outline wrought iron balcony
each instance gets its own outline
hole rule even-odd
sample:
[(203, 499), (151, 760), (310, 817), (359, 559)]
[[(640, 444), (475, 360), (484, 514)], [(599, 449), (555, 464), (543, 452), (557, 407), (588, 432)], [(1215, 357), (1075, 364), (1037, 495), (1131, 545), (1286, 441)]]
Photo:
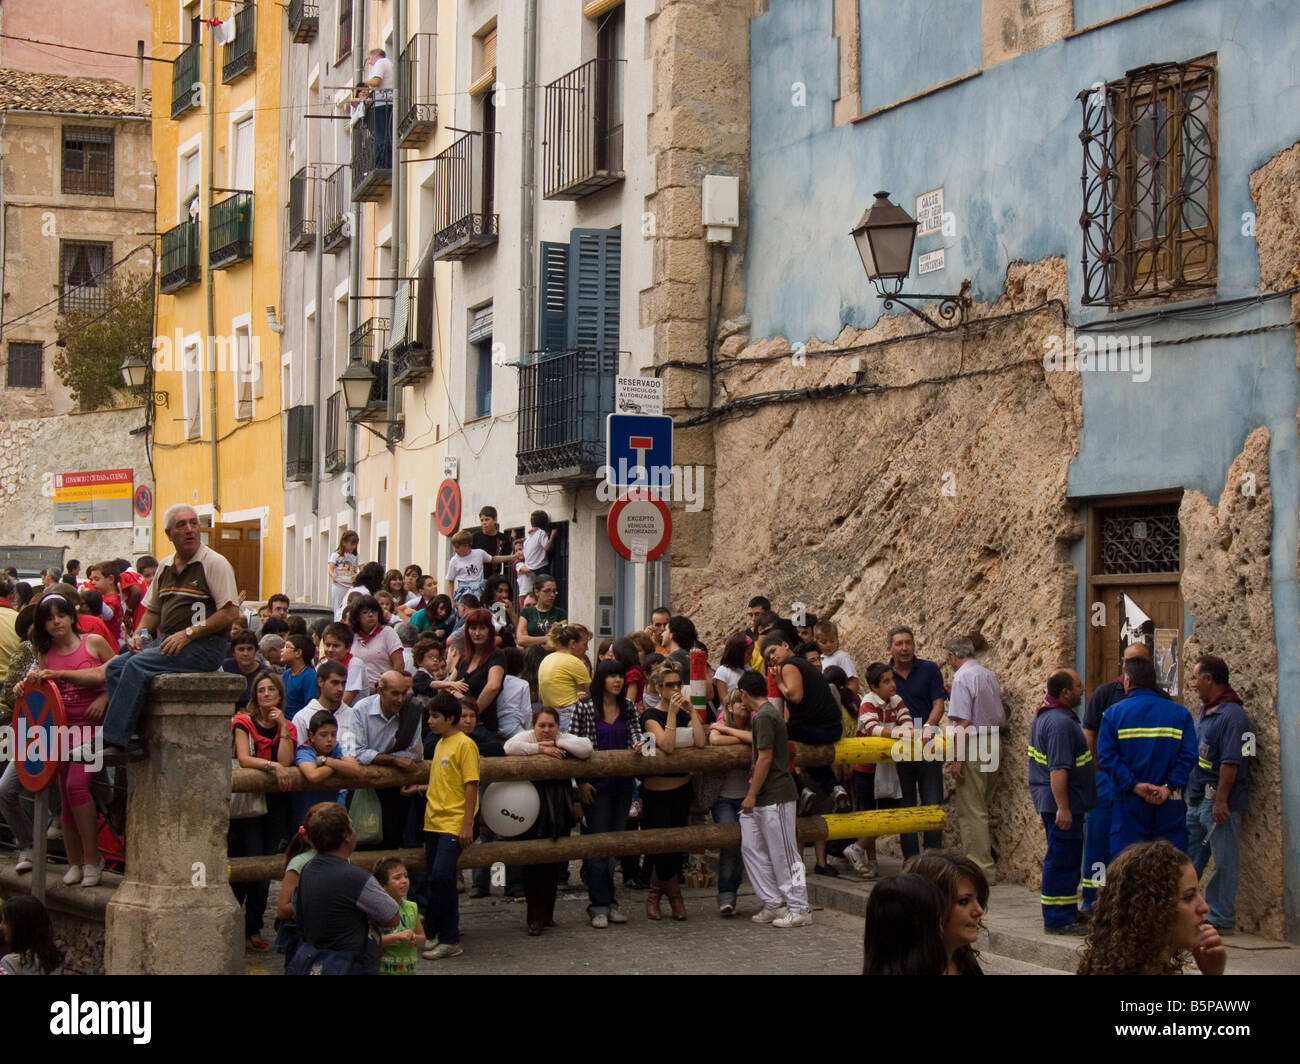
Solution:
[(544, 109), (542, 179), (545, 199), (575, 200), (623, 180), (623, 127), (621, 114), (614, 114), (613, 101), (622, 94), (615, 92), (615, 82), (622, 77), (621, 61), (593, 59), (546, 86)]
[(323, 250), (327, 252), (336, 250), (347, 243), (350, 235), (349, 209), (351, 201), (348, 195), (347, 186), (349, 168), (346, 164), (336, 167), (322, 184), (321, 193), (323, 197)]
[(367, 404), (354, 418), (358, 421), (387, 421), (390, 371), (390, 364), (387, 357), (381, 357), (372, 363), (374, 377)]
[(171, 116), (174, 120), (189, 109), (200, 105), (202, 92), (199, 71), (201, 44), (195, 41), (183, 49), (172, 65), (172, 95)]
[(605, 461), (604, 418), (613, 411), (615, 379), (619, 358), (617, 351), (574, 350), (541, 356), (538, 360), (520, 367), (516, 483), (556, 483), (590, 480)]
[(319, 17), (319, 8), (317, 4), (308, 3), (304, 0), (290, 0), (288, 7), (289, 25), (290, 34), (294, 43), (308, 43), (316, 37), (318, 31)]
[(415, 337), (415, 313), (417, 305), (417, 281), (413, 279), (404, 283), (395, 293), (393, 325), (390, 334), (387, 354), (392, 366), (393, 386), (398, 387), (414, 385), (430, 373), (432, 368), (432, 353), (430, 348)]
[(222, 79), (223, 83), (229, 83), (255, 67), (256, 23), (256, 9), (254, 3), (247, 3), (233, 14), (235, 35), (233, 40), (224, 46), (223, 53)]
[(194, 220), (188, 220), (163, 233), (161, 240), (160, 271), (159, 289), (161, 293), (171, 293), (199, 282), (201, 278), (201, 254), (200, 245), (201, 237), (199, 223)]
[(385, 317), (373, 317), (361, 323), (349, 335), (349, 361), (375, 362), (384, 350), (391, 321)]
[(346, 461), (344, 430), (346, 415), (342, 391), (336, 391), (328, 397), (326, 408), (326, 424), (324, 445), (327, 449), (324, 456), (324, 473), (334, 473), (343, 468)]
[(285, 479), (292, 482), (310, 481), (312, 476), (313, 452), (314, 407), (310, 405), (300, 405), (285, 410)]
[(377, 201), (389, 196), (392, 180), (392, 126), (393, 112), (391, 90), (377, 90), (372, 98), (365, 101), (363, 115), (352, 128), (352, 201)]
[(466, 258), (486, 246), (496, 243), (498, 236), (498, 215), (484, 212), (485, 188), (483, 146), (475, 143), (484, 139), (481, 135), (465, 134), (434, 158), (434, 195), (435, 211), (433, 245), (435, 259), (452, 261)]
[(404, 110), (397, 123), (397, 138), (399, 146), (408, 147), (422, 145), (432, 136), (437, 123), (436, 78), (436, 33), (418, 33), (413, 36), (400, 55), (397, 70), (398, 98), (402, 103)]
[(237, 192), (218, 202), (213, 204), (209, 224), (209, 269), (222, 269), (252, 257), (253, 219), (253, 192)]
[(109, 288), (107, 287), (109, 275), (107, 271), (85, 284), (66, 284), (59, 287), (59, 313), (82, 313), (99, 314), (108, 310), (111, 301)]
[(309, 168), (303, 167), (290, 180), (289, 191), (288, 226), (289, 250), (300, 250), (314, 246), (316, 231), (316, 221), (312, 207), (314, 200), (314, 182)]

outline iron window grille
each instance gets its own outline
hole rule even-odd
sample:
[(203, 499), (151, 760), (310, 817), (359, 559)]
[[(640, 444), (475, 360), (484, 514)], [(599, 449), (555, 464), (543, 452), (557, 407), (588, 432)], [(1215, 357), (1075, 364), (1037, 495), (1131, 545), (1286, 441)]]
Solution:
[(1106, 575), (1177, 573), (1181, 570), (1181, 539), (1178, 503), (1139, 505), (1106, 510), (1103, 514), (1100, 535), (1100, 573)]
[(200, 105), (202, 92), (199, 71), (201, 43), (197, 40), (183, 49), (173, 64), (172, 73), (172, 95), (171, 116), (174, 120), (189, 109)]
[(299, 405), (286, 410), (285, 465), (285, 480), (299, 482), (310, 481), (312, 473), (313, 441), (313, 424), (314, 408), (310, 405)]
[(547, 355), (520, 368), (516, 483), (553, 483), (591, 478), (605, 461), (604, 418), (614, 410), (614, 386), (619, 360), (618, 351), (573, 350)]
[(618, 87), (624, 74), (621, 60), (593, 59), (546, 86), (544, 91), (543, 182), (545, 199), (575, 200), (623, 180), (623, 127), (620, 113), (615, 115), (611, 100), (622, 98)]
[(81, 241), (60, 241), (61, 272), (59, 300), (59, 313), (72, 312), (98, 313), (105, 311), (110, 303), (108, 285), (113, 244)]
[(350, 231), (348, 213), (351, 202), (348, 191), (348, 174), (350, 168), (346, 163), (335, 168), (325, 180), (321, 192), (323, 196), (323, 215), (324, 237), (322, 246), (324, 251), (332, 251), (347, 243)]
[(324, 458), (324, 472), (333, 474), (345, 466), (345, 446), (343, 433), (345, 421), (345, 412), (343, 404), (343, 392), (336, 391), (328, 397), (326, 407), (326, 419), (325, 442), (327, 449)]
[(114, 149), (113, 130), (104, 128), (63, 127), (61, 191), (66, 194), (104, 195), (111, 196), (114, 190)]
[(1084, 304), (1117, 307), (1137, 298), (1188, 296), (1215, 288), (1217, 273), (1217, 82), (1214, 55), (1182, 63), (1154, 64), (1128, 72), (1122, 79), (1079, 92), (1083, 113), (1082, 211)]
[[(491, 181), (491, 134), (467, 133), (434, 158), (434, 197), (435, 211), (433, 245), (435, 258), (443, 260), (464, 259), (483, 247), (496, 242), (498, 233), (498, 215), (484, 211), (485, 200), (490, 209), (489, 189)], [(476, 142), (481, 140), (485, 143), (476, 150)]]
[(289, 191), (288, 224), (289, 250), (299, 250), (312, 247), (314, 243), (316, 222), (313, 209), (313, 183), (309, 168), (303, 167), (290, 180)]
[(214, 204), (211, 212), (209, 238), (209, 265), (211, 269), (224, 268), (252, 257), (253, 224), (252, 220), (253, 192), (237, 192)]
[(9, 342), (7, 349), (7, 366), (6, 383), (9, 388), (42, 388), (43, 346), (40, 342)]
[(244, 73), (254, 69), (256, 57), (256, 9), (254, 3), (248, 3), (233, 13), (235, 38), (224, 46), (223, 53), (222, 82), (229, 83)]
[(159, 291), (163, 294), (170, 293), (199, 282), (201, 277), (200, 244), (199, 222), (189, 219), (162, 234), (161, 242)]
[(399, 56), (397, 67), (398, 99), (404, 107), (397, 124), (397, 143), (405, 147), (418, 146), (428, 141), (437, 126), (436, 77), (436, 33), (416, 33), (410, 40)]

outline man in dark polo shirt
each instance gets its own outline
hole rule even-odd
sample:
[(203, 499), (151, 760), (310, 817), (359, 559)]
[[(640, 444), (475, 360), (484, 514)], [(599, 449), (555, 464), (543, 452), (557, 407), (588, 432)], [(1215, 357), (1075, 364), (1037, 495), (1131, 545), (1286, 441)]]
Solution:
[(156, 638), (144, 649), (139, 632), (129, 640), (129, 649), (111, 660), (105, 669), (109, 701), (103, 727), (106, 763), (115, 763), (144, 757), (144, 747), (134, 739), (138, 719), (153, 677), (168, 673), (216, 672), (225, 654), (230, 626), (239, 615), (238, 594), (233, 568), (227, 560), (201, 543), (201, 527), (195, 510), (179, 503), (164, 513), (164, 529), (176, 549), (174, 555), (162, 561), (143, 601), (145, 612), (140, 626)]
[[(902, 698), (913, 718), (914, 727), (919, 731), (926, 725), (937, 728), (944, 712), (945, 690), (942, 672), (935, 662), (915, 657), (914, 635), (909, 627), (897, 626), (888, 633), (890, 664), (895, 680), (897, 695)], [(902, 806), (943, 805), (943, 762), (937, 761), (899, 762), (897, 766), (902, 793)], [(917, 834), (900, 834), (900, 843), (905, 859), (919, 853)], [(925, 831), (923, 841), (926, 849), (940, 849), (943, 844), (942, 831)]]

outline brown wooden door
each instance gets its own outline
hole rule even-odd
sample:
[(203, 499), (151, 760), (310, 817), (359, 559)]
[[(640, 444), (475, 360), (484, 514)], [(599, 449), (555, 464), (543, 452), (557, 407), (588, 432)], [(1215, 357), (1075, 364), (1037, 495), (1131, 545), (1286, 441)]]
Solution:
[[(1182, 643), (1182, 622), (1183, 608), (1178, 584), (1174, 581), (1160, 583), (1094, 584), (1093, 602), (1103, 605), (1105, 624), (1089, 628), (1089, 674), (1086, 680), (1087, 689), (1092, 692), (1100, 685), (1115, 679), (1119, 675), (1121, 656), (1120, 638), (1124, 608), (1122, 602), (1124, 594), (1151, 619), (1154, 629), (1153, 657), (1156, 662), (1158, 674), (1164, 677), (1176, 666)], [(1171, 690), (1171, 695), (1180, 696)], [(1179, 677), (1179, 688), (1183, 678)]]
[(238, 589), (242, 596), (250, 600), (262, 600), (260, 580), (260, 523), (255, 521), (214, 524), (209, 541), (209, 546), (228, 560), (234, 569)]

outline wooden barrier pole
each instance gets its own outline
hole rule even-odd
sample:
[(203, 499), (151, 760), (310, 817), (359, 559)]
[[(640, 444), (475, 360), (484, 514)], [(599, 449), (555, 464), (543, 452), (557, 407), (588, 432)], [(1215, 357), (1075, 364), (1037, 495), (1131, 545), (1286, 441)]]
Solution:
[[(509, 865), (543, 864), (582, 859), (644, 854), (716, 850), (739, 847), (742, 833), (738, 824), (713, 824), (675, 828), (573, 835), (554, 840), (510, 840), (474, 844), (463, 851), (457, 866), (464, 868), (486, 867), (499, 862)], [(801, 844), (834, 839), (883, 836), (896, 834), (941, 830), (946, 820), (940, 806), (923, 806), (800, 818), (797, 822), (797, 837)], [(283, 856), (236, 858), (229, 863), (229, 879), (231, 883), (281, 878), (284, 866)], [(354, 852), (351, 863), (369, 869), (379, 858), (399, 856), (411, 871), (425, 871), (425, 855), (422, 849)]]
[[(651, 758), (632, 751), (597, 751), (588, 759), (518, 756), (482, 758), (480, 764), (481, 784), (514, 780), (585, 779), (612, 776), (678, 775), (695, 772), (722, 772), (750, 764), (750, 749), (744, 746), (687, 748), (668, 753), (659, 750)], [(885, 738), (854, 738), (827, 745), (795, 744), (795, 766), (814, 766), (836, 764), (870, 764), (893, 760), (938, 760), (944, 756), (945, 738), (942, 733), (924, 743)], [(366, 766), (352, 787), (377, 788), (428, 783), (429, 762), (420, 762), (409, 770)], [(276, 790), (274, 779), (264, 771), (239, 768), (232, 772), (233, 793)], [(320, 790), (320, 784), (308, 784), (296, 768), (288, 768), (294, 790)]]

